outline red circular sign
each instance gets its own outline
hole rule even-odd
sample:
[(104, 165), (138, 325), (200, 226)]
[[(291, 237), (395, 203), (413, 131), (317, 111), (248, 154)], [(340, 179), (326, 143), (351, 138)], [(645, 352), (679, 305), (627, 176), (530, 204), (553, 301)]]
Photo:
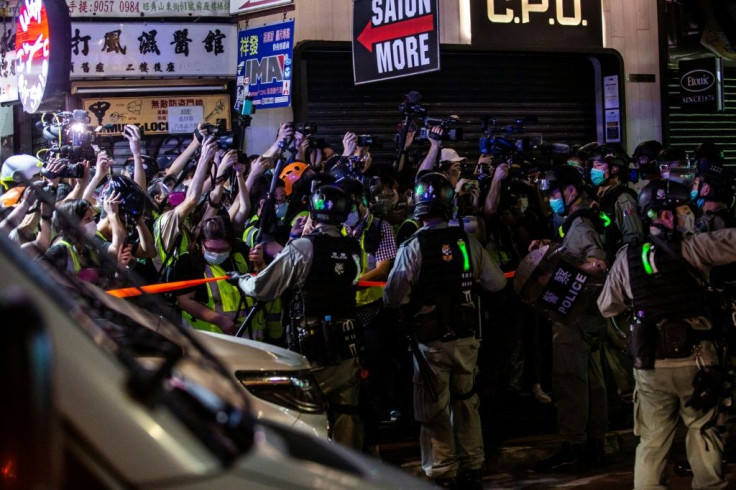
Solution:
[(16, 58), (15, 63), (19, 96), (25, 111), (31, 113), (36, 111), (43, 100), (49, 78), (50, 55), (51, 51), (48, 20), (45, 3), (41, 0), (24, 0), (19, 10), (16, 26), (16, 41), (15, 46)]

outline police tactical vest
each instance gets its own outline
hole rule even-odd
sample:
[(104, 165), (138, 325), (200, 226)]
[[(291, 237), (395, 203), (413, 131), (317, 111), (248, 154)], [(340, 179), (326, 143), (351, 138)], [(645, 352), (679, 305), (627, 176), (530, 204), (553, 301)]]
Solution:
[(412, 294), (412, 299), (424, 305), (431, 305), (448, 298), (456, 304), (468, 303), (472, 301), (470, 294), (473, 284), (473, 273), (467, 234), (461, 229), (454, 226), (442, 229), (422, 230), (414, 234), (420, 245), (422, 264), (418, 281)]
[[(703, 293), (703, 288), (690, 273), (682, 258), (674, 257), (650, 242), (640, 245), (628, 245), (627, 256), (631, 289), (635, 312), (643, 311), (646, 318), (655, 322), (665, 319), (678, 320), (700, 316), (708, 316)], [(679, 244), (667, 242), (670, 247), (679, 252)]]
[(356, 287), (354, 283), (358, 274), (359, 265), (356, 261), (361, 252), (357, 240), (351, 237), (336, 237), (317, 233), (304, 236), (312, 242), (313, 250), (313, 260), (301, 292), (305, 317), (323, 317), (328, 315), (336, 319), (354, 318), (356, 305)]

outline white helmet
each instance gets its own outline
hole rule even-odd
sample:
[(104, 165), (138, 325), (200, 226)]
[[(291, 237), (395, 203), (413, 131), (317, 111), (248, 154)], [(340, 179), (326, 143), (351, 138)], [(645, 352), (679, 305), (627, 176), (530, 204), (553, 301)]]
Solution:
[(25, 154), (14, 155), (6, 159), (2, 166), (0, 173), (0, 181), (6, 187), (11, 183), (23, 183), (30, 180), (36, 175), (40, 173), (43, 167), (42, 161), (35, 157)]

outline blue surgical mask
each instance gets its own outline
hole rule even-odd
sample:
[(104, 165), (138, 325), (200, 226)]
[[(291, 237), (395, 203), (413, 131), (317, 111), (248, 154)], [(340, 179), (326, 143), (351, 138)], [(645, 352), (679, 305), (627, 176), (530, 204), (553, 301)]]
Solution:
[(593, 185), (598, 186), (602, 184), (606, 181), (605, 175), (605, 171), (595, 168), (590, 169), (590, 178)]
[(286, 203), (280, 203), (276, 204), (275, 209), (275, 211), (277, 219), (282, 219), (285, 215), (287, 211), (288, 205), (288, 203), (284, 202)]
[(223, 263), (230, 256), (230, 252), (224, 252), (220, 253), (212, 252), (205, 250), (203, 255), (206, 262), (213, 265), (219, 265)]
[(353, 208), (353, 209), (349, 214), (347, 218), (344, 223), (347, 226), (351, 228), (355, 227), (358, 224), (360, 217), (359, 213), (357, 209)]
[(704, 198), (698, 198), (696, 201), (696, 206), (699, 208), (703, 208), (706, 201)]
[(694, 201), (698, 198), (699, 192), (696, 190), (694, 189), (690, 191), (690, 198), (693, 202)]
[(565, 211), (565, 204), (563, 198), (559, 198), (557, 199), (549, 199), (549, 205), (552, 210), (555, 214), (562, 215)]

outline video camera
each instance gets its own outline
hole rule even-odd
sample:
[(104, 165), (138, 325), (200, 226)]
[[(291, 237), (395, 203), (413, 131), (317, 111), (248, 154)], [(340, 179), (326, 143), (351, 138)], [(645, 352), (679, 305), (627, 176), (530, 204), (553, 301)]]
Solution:
[[(481, 129), (483, 133), (479, 140), (479, 149), (482, 154), (490, 155), (496, 160), (505, 161), (511, 158), (516, 161), (525, 154), (534, 149), (541, 141), (541, 135), (538, 134), (534, 135), (529, 134), (522, 136), (513, 136), (524, 134), (524, 124), (537, 122), (537, 119), (532, 117), (520, 118), (515, 119), (514, 124), (503, 127), (499, 126), (496, 119), (487, 116), (481, 119)], [(532, 141), (532, 136), (536, 136), (535, 141)]]
[(357, 139), (357, 147), (369, 147), (373, 146), (378, 143), (378, 138), (373, 135), (359, 135)]
[(417, 139), (426, 139), (433, 138), (431, 131), (432, 127), (440, 126), (444, 131), (441, 139), (444, 141), (457, 141), (462, 140), (463, 134), (463, 128), (459, 126), (461, 125), (459, 118), (455, 116), (449, 116), (445, 118), (435, 118), (427, 116), (423, 121), (423, 127), (421, 128)]
[(421, 94), (415, 91), (411, 91), (405, 95), (405, 100), (399, 105), (399, 109), (403, 115), (409, 117), (413, 116), (418, 117), (424, 117), (427, 113), (426, 107), (421, 104), (422, 98)]
[(49, 178), (59, 177), (64, 178), (82, 178), (84, 173), (83, 160), (94, 161), (99, 148), (96, 144), (100, 127), (96, 128), (89, 125), (90, 119), (86, 110), (74, 110), (55, 113), (44, 113), (36, 124), (36, 128), (41, 132), (44, 139), (50, 143), (47, 153), (46, 162), (53, 160), (60, 161), (66, 165), (62, 171), (57, 173), (47, 172)]

